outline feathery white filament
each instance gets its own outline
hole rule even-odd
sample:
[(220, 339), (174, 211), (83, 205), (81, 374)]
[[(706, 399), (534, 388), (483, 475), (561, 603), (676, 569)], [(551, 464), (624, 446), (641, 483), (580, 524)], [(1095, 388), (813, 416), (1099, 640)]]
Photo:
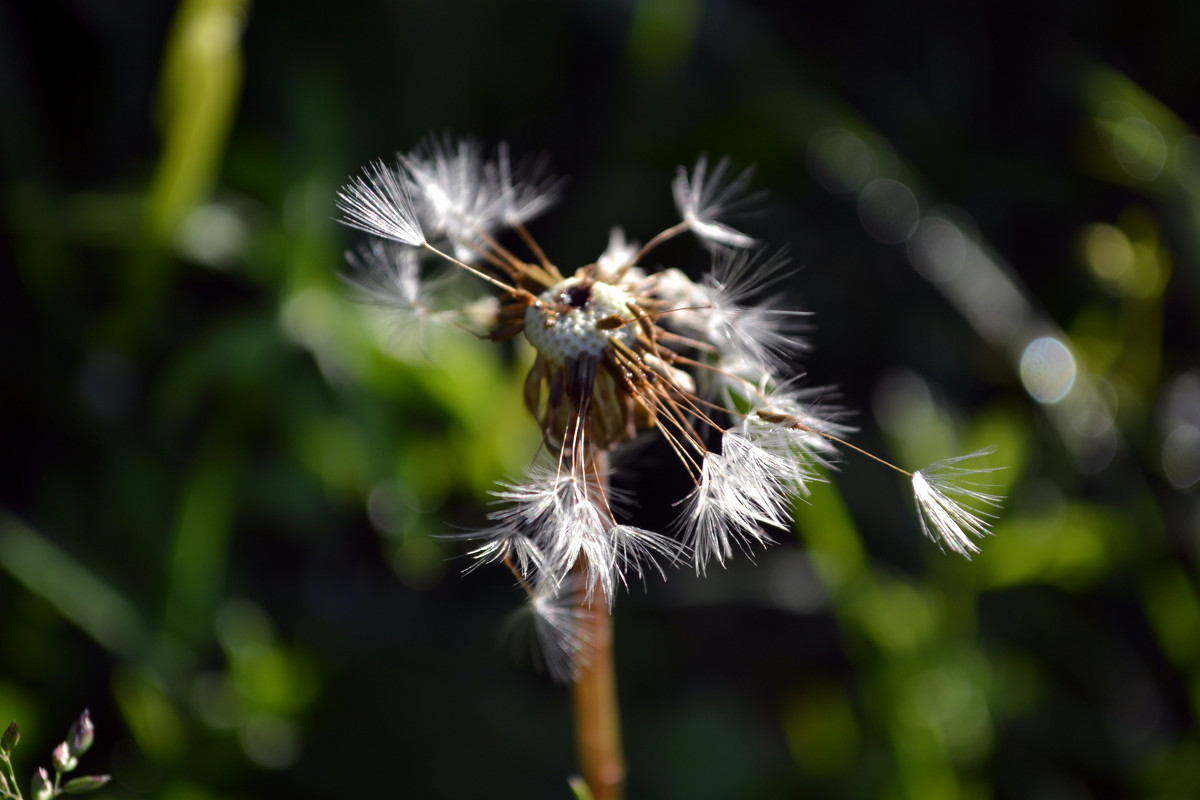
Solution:
[(525, 160), (518, 164), (515, 173), (512, 167), (507, 143), (501, 142), (498, 147), (495, 165), (488, 168), (494, 169), (504, 222), (511, 226), (522, 224), (542, 214), (558, 200), (563, 180), (552, 173), (545, 158)]
[(743, 196), (753, 170), (748, 169), (727, 181), (726, 174), (730, 166), (728, 159), (721, 159), (709, 175), (707, 157), (700, 156), (691, 177), (681, 165), (672, 184), (675, 204), (684, 222), (702, 241), (737, 248), (745, 248), (754, 245), (756, 240), (721, 222), (716, 218), (742, 208), (751, 199)]
[(793, 389), (793, 381), (786, 381), (769, 387), (761, 381), (756, 387), (746, 382), (739, 386), (728, 380), (724, 388), (730, 405), (749, 404), (752, 409), (743, 422), (745, 435), (769, 451), (785, 458), (794, 458), (801, 462), (801, 483), (811, 480), (822, 480), (817, 468), (830, 469), (839, 454), (834, 439), (846, 439), (855, 429), (839, 421), (845, 414), (844, 410), (825, 399), (832, 391), (827, 388), (814, 387), (800, 390)]
[(515, 634), (523, 633), (520, 623), (527, 621), (531, 624), (533, 634), (528, 644), (536, 661), (539, 656), (554, 680), (560, 683), (573, 682), (587, 662), (590, 633), (588, 629), (588, 611), (578, 603), (579, 583), (575, 578), (561, 583), (541, 578), (532, 588), (528, 605), (513, 618), (509, 631)]
[(608, 531), (613, 559), (612, 568), (615, 578), (627, 585), (625, 576), (629, 573), (635, 573), (638, 579), (644, 581), (646, 573), (652, 569), (666, 580), (665, 565), (674, 565), (683, 559), (683, 545), (670, 537), (647, 530), (626, 525), (617, 525)]
[(344, 214), (343, 223), (371, 234), (413, 246), (423, 246), (426, 241), (411, 194), (409, 182), (405, 176), (381, 162), (376, 162), (363, 169), (366, 177), (358, 176), (338, 192), (337, 208)]
[(697, 573), (703, 575), (710, 559), (714, 558), (722, 565), (732, 556), (734, 543), (744, 550), (752, 543), (764, 545), (773, 541), (762, 529), (762, 525), (785, 526), (788, 520), (789, 486), (795, 475), (792, 464), (756, 445), (737, 431), (727, 431), (722, 438), (722, 452), (705, 454), (700, 478), (695, 489), (685, 500), (680, 524), (687, 544), (692, 550)]
[(472, 140), (462, 140), (456, 143), (447, 138), (441, 141), (431, 139), (415, 152), (400, 157), (410, 176), (421, 217), (428, 228), (448, 238), (453, 245), (456, 257), (469, 263), (477, 259), (481, 236), (498, 226), (501, 210), (499, 191), (494, 181), (487, 178), (480, 144)]
[(759, 364), (764, 371), (776, 371), (784, 367), (791, 356), (808, 346), (799, 336), (799, 319), (808, 315), (803, 311), (779, 308), (780, 297), (769, 296), (751, 300), (788, 275), (783, 270), (789, 260), (785, 251), (778, 252), (763, 261), (758, 254), (742, 250), (725, 250), (714, 253), (712, 270), (704, 276), (702, 285), (697, 288), (707, 303), (695, 312), (703, 322), (703, 334), (730, 361), (741, 360)]
[(394, 313), (394, 328), (408, 339), (417, 351), (428, 356), (427, 328), (432, 324), (443, 323), (453, 320), (470, 320), (472, 311), (477, 318), (487, 311), (464, 305), (439, 309), (436, 302), (438, 294), (461, 277), (461, 272), (444, 273), (427, 280), (422, 278), (420, 254), (424, 251), (385, 240), (377, 240), (345, 254), (352, 271), (342, 278), (357, 290), (364, 302), (381, 306)]
[(605, 251), (596, 261), (598, 279), (607, 282), (615, 282), (621, 274), (633, 265), (640, 247), (636, 242), (627, 242), (623, 230), (619, 227), (613, 227), (610, 231), (609, 241)]
[[(972, 453), (943, 460), (913, 474), (912, 483), (917, 510), (924, 533), (934, 541), (968, 558), (980, 550), (971, 537), (983, 537), (989, 533), (988, 524), (982, 517), (992, 515), (981, 509), (981, 505), (1000, 507), (1001, 497), (985, 490), (991, 487), (969, 480), (973, 476), (992, 472), (995, 468), (965, 468), (958, 466), (963, 461), (993, 453), (995, 448), (986, 448)], [(973, 503), (974, 508), (964, 503)]]
[(543, 571), (546, 558), (540, 547), (520, 526), (505, 521), (485, 529), (451, 537), (484, 542), (468, 552), (474, 561), (463, 572), (471, 572), (482, 563), (511, 563), (516, 572), (526, 579), (531, 579)]

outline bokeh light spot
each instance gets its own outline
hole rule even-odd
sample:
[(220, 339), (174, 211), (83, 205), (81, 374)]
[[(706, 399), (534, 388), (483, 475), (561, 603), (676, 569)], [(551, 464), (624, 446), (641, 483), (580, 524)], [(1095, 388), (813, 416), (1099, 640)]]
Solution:
[(869, 147), (859, 136), (844, 130), (828, 129), (814, 136), (809, 147), (810, 169), (823, 187), (832, 192), (846, 194), (858, 191), (876, 171), (876, 163)]
[(259, 766), (271, 770), (281, 770), (293, 765), (300, 755), (300, 736), (295, 724), (286, 718), (273, 714), (264, 712), (256, 714), (249, 719), (239, 732), (239, 737), (243, 751), (249, 759)]
[(919, 204), (913, 192), (904, 184), (892, 179), (877, 179), (868, 184), (859, 195), (858, 210), (860, 220), (867, 233), (879, 241), (888, 244), (898, 244), (907, 240), (916, 229), (920, 216)]
[(1071, 455), (1077, 469), (1084, 475), (1095, 475), (1104, 471), (1113, 461), (1117, 453), (1118, 439), (1112, 427), (1094, 436), (1083, 436), (1074, 441)]
[(1112, 138), (1113, 156), (1120, 166), (1132, 177), (1146, 181), (1154, 180), (1161, 173), (1166, 162), (1167, 148), (1162, 134), (1156, 126), (1143, 118), (1134, 116), (1127, 116), (1120, 120), (1113, 129)]
[(1077, 408), (1072, 410), (1070, 424), (1074, 431), (1085, 437), (1102, 437), (1109, 434), (1114, 424), (1119, 403), (1119, 396), (1111, 383), (1102, 377), (1094, 375), (1081, 375), (1078, 379), (1085, 382), (1090, 391), (1083, 393)]
[(1121, 285), (1125, 292), (1133, 297), (1148, 298), (1156, 296), (1161, 290), (1165, 269), (1158, 250), (1153, 246), (1142, 243), (1135, 243), (1133, 247), (1134, 259), (1134, 269), (1122, 277)]
[(251, 234), (249, 227), (234, 208), (216, 204), (206, 204), (193, 209), (184, 219), (177, 234), (177, 245), (185, 256), (208, 266), (219, 268), (228, 267), (240, 258), (249, 245)]
[(420, 513), (419, 498), (401, 482), (394, 480), (384, 480), (375, 484), (369, 495), (367, 503), (368, 516), (376, 530), (388, 536), (399, 536), (412, 524), (414, 517)]
[(1039, 402), (1049, 404), (1058, 402), (1071, 390), (1076, 377), (1076, 363), (1069, 349), (1059, 339), (1052, 337), (1041, 337), (1031, 342), (1025, 349), (1020, 360), (1020, 373), (1023, 384), (1030, 395)]
[(799, 550), (791, 550), (778, 556), (763, 566), (767, 570), (766, 587), (773, 602), (781, 609), (799, 614), (813, 613), (828, 605), (828, 592), (818, 576), (815, 568), (809, 558)]
[(1195, 197), (1200, 197), (1200, 137), (1193, 135), (1189, 135), (1181, 138), (1176, 146), (1172, 166), (1175, 177), (1181, 187)]
[(230, 654), (246, 657), (252, 657), (260, 654), (272, 644), (273, 632), (271, 622), (260, 606), (250, 600), (242, 598), (235, 598), (227, 601), (219, 610), (214, 619), (214, 625), (217, 638)]
[(964, 235), (958, 227), (947, 220), (935, 217), (927, 217), (920, 222), (916, 231), (909, 241), (909, 258), (915, 269), (926, 279), (934, 283), (944, 283), (954, 279), (962, 270), (966, 261), (967, 245)]
[(336, 327), (340, 322), (340, 310), (336, 297), (327, 290), (313, 287), (300, 290), (286, 299), (280, 313), (280, 320), (283, 330), (293, 341), (311, 348), (323, 346), (334, 334)]
[(1164, 473), (1170, 483), (1177, 489), (1183, 490), (1192, 488), (1200, 482), (1200, 429), (1188, 424), (1180, 424), (1169, 434), (1163, 446), (1162, 463)]
[(1134, 260), (1133, 246), (1124, 232), (1115, 226), (1101, 223), (1088, 225), (1083, 234), (1083, 245), (1085, 258), (1088, 266), (1097, 277), (1110, 282), (1117, 282), (1133, 268)]

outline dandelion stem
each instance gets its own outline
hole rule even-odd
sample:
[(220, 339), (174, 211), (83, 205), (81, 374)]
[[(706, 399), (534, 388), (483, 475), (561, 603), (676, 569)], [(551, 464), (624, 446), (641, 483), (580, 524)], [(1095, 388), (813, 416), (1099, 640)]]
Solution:
[[(588, 569), (585, 558), (581, 558), (573, 570), (582, 578), (578, 599), (582, 627), (588, 638), (588, 652), (572, 689), (572, 699), (577, 750), (581, 774), (595, 800), (619, 800), (624, 795), (625, 767), (621, 738), (616, 687), (612, 618), (608, 609), (609, 604), (601, 599), (603, 588), (587, 586)], [(603, 493), (607, 496), (607, 474), (606, 454), (591, 452), (591, 467)], [(589, 588), (595, 593), (588, 603)]]

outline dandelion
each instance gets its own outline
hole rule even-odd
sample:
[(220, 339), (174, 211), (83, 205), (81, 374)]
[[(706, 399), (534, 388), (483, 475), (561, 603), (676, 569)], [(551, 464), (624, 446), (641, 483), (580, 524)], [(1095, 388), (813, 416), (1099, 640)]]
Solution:
[[(791, 504), (827, 473), (850, 433), (842, 410), (821, 390), (800, 388), (788, 365), (806, 345), (799, 331), (800, 314), (768, 293), (785, 275), (786, 254), (763, 257), (752, 240), (718, 218), (743, 205), (750, 172), (733, 174), (726, 159), (712, 167), (702, 157), (690, 173), (681, 167), (671, 187), (682, 220), (638, 248), (616, 227), (598, 260), (566, 275), (546, 257), (523, 225), (557, 201), (561, 184), (540, 161), (513, 166), (506, 145), (488, 158), (479, 142), (432, 139), (391, 167), (376, 163), (339, 193), (345, 223), (376, 235), (377, 241), (350, 254), (351, 281), (373, 300), (423, 324), (467, 319), (469, 307), (437, 308), (437, 282), (423, 281), (424, 260), (439, 259), (501, 291), (486, 337), (500, 341), (523, 335), (537, 353), (525, 385), (525, 402), (543, 435), (545, 456), (520, 479), (500, 485), (491, 526), (469, 535), (478, 544), (471, 554), (479, 563), (506, 563), (534, 598), (578, 575), (587, 603), (599, 597), (610, 607), (629, 573), (638, 578), (688, 560), (698, 572), (773, 541), (769, 531), (789, 525)], [(661, 435), (695, 483), (693, 491), (678, 502), (677, 539), (632, 527), (613, 504), (607, 455), (645, 429)], [(910, 474), (921, 527), (934, 541), (966, 556), (978, 551), (973, 538), (987, 533), (984, 507), (999, 501), (971, 480), (987, 471), (962, 467), (963, 455)], [(645, 270), (645, 259), (656, 246), (687, 231), (713, 247), (710, 270), (696, 281), (679, 269)], [(514, 228), (534, 258), (522, 259), (494, 239), (500, 228)]]
[[(513, 166), (505, 145), (488, 158), (479, 143), (442, 138), (399, 157), (394, 168), (377, 163), (341, 190), (338, 204), (346, 224), (388, 241), (353, 252), (351, 280), (376, 301), (423, 322), (479, 323), (479, 304), (439, 307), (437, 287), (421, 279), (427, 261), (439, 260), (500, 296), (481, 336), (498, 342), (522, 336), (536, 353), (523, 389), (526, 407), (543, 434), (541, 454), (523, 476), (500, 484), (487, 528), (462, 536), (476, 542), (470, 555), (478, 563), (504, 563), (525, 593), (539, 648), (553, 676), (575, 682), (578, 715), (600, 714), (598, 697), (612, 694), (610, 609), (620, 588), (677, 564), (690, 563), (697, 572), (772, 543), (772, 530), (789, 526), (793, 504), (823, 478), (844, 449), (861, 453), (903, 474), (911, 481), (921, 528), (936, 542), (966, 556), (978, 551), (974, 539), (987, 533), (986, 510), (1000, 501), (975, 481), (989, 470), (963, 467), (964, 455), (909, 473), (848, 443), (844, 412), (827, 390), (802, 388), (790, 365), (807, 344), (801, 336), (803, 317), (769, 292), (786, 276), (784, 252), (764, 258), (753, 239), (723, 221), (746, 204), (749, 170), (735, 175), (725, 159), (711, 168), (703, 157), (690, 173), (681, 166), (671, 186), (681, 220), (638, 246), (613, 227), (607, 248), (595, 261), (564, 273), (547, 257), (524, 225), (557, 202), (562, 184), (540, 161)], [(609, 483), (611, 453), (644, 432), (661, 436), (695, 487), (678, 501), (673, 536), (632, 526)], [(711, 252), (710, 270), (696, 281), (675, 267), (649, 271), (646, 259), (661, 243), (690, 232)], [(597, 764), (583, 751), (584, 771), (596, 797), (616, 796), (595, 787), (622, 771), (614, 744)], [(521, 258), (495, 237), (511, 228), (530, 255)]]

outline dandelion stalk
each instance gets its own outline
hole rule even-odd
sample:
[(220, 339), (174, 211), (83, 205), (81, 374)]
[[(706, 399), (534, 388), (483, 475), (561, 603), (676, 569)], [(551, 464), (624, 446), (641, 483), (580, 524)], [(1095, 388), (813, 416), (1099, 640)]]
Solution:
[[(574, 569), (580, 583), (577, 598), (581, 629), (587, 632), (588, 654), (571, 686), (575, 735), (580, 771), (595, 800), (618, 800), (622, 797), (625, 778), (625, 763), (621, 739), (614, 653), (613, 620), (607, 603), (597, 601), (603, 589), (593, 584), (590, 592), (592, 599), (588, 601), (588, 566), (582, 558)], [(607, 492), (607, 454), (595, 454), (594, 472), (600, 476), (603, 489)]]
[[(450, 322), (495, 342), (522, 336), (537, 354), (525, 381), (524, 404), (543, 435), (540, 456), (521, 477), (500, 483), (489, 526), (472, 534), (474, 563), (504, 563), (525, 593), (538, 647), (552, 678), (571, 685), (580, 771), (595, 800), (620, 798), (625, 782), (613, 655), (612, 608), (619, 589), (653, 571), (665, 577), (665, 566), (689, 563), (702, 575), (710, 564), (773, 542), (769, 531), (790, 526), (793, 501), (824, 475), (842, 448), (857, 451), (909, 479), (921, 530), (940, 545), (968, 557), (979, 550), (974, 540), (989, 533), (989, 509), (1001, 501), (977, 478), (991, 471), (964, 463), (988, 451), (950, 458), (911, 473), (850, 443), (841, 410), (826, 403), (820, 390), (798, 388), (793, 356), (808, 346), (796, 329), (802, 313), (763, 293), (787, 277), (785, 250), (763, 259), (757, 240), (723, 221), (744, 207), (750, 172), (734, 172), (726, 160), (679, 169), (671, 186), (680, 219), (638, 247), (614, 227), (605, 253), (571, 272), (559, 270), (524, 225), (555, 202), (561, 184), (536, 161), (513, 165), (503, 144), (490, 161), (476, 142), (432, 140), (391, 165), (377, 162), (340, 190), (338, 204), (344, 223), (389, 243), (361, 250), (349, 260), (359, 274), (349, 279), (373, 300), (421, 322)], [(623, 519), (624, 508), (611, 490), (609, 456), (645, 431), (662, 437), (694, 485), (679, 502), (673, 537), (635, 527)], [(711, 253), (711, 269), (697, 281), (676, 267), (648, 271), (642, 262), (659, 244), (689, 232)], [(423, 260), (455, 264), (455, 275), (499, 293), (499, 300), (439, 305), (433, 284), (421, 282)], [(498, 239), (507, 228), (530, 253), (525, 261)]]
[(595, 800), (618, 800), (622, 797), (625, 777), (625, 763), (621, 740), (613, 649), (613, 630), (611, 613), (601, 604), (592, 603), (586, 612), (590, 638), (589, 657), (571, 688), (577, 749), (580, 771)]

